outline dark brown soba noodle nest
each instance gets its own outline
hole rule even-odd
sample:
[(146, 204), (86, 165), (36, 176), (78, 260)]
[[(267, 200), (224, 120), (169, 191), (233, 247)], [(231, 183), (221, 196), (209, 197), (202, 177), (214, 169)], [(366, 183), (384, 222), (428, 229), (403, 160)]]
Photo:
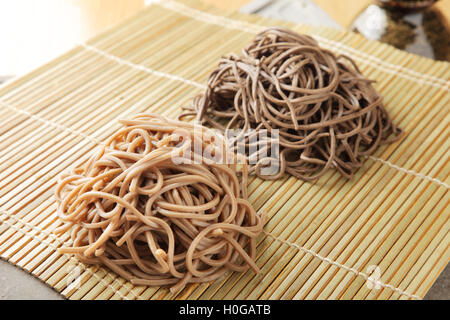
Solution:
[[(194, 115), (205, 124), (224, 131), (234, 129), (279, 130), (279, 174), (263, 175), (259, 172), (267, 162), (267, 158), (260, 157), (250, 169), (263, 179), (276, 179), (286, 172), (305, 180), (317, 179), (331, 168), (336, 168), (345, 178), (351, 178), (366, 157), (374, 153), (379, 145), (397, 140), (403, 132), (393, 124), (383, 105), (382, 96), (372, 87), (372, 81), (365, 78), (351, 58), (342, 55), (337, 56), (328, 50), (321, 48), (313, 38), (280, 28), (271, 28), (259, 34), (243, 51), (242, 56), (232, 55), (222, 58), (217, 69), (213, 71), (209, 78), (206, 91), (194, 99), (192, 104), (181, 117)], [(248, 145), (249, 141), (244, 139), (244, 144)]]
[(104, 265), (136, 285), (172, 285), (171, 290), (177, 292), (189, 283), (207, 282), (218, 278), (228, 271), (245, 271), (250, 267), (257, 272), (259, 270), (254, 261), (256, 252), (256, 237), (262, 230), (263, 218), (258, 215), (248, 201), (246, 188), (247, 178), (246, 165), (229, 154), (220, 159), (226, 145), (218, 136), (214, 139), (207, 133), (210, 129), (168, 119), (157, 115), (143, 114), (121, 121), (125, 126), (106, 141), (84, 166), (65, 173), (59, 179), (56, 194), (58, 216), (64, 223), (55, 233), (71, 231), (71, 241), (58, 251), (62, 253), (74, 254), (81, 262)]

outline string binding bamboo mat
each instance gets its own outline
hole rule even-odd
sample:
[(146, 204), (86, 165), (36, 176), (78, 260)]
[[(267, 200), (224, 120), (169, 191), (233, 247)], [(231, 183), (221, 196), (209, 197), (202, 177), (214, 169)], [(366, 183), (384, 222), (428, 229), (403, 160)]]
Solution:
[[(150, 6), (128, 21), (77, 47), (42, 67), (0, 88), (0, 256), (11, 263), (29, 272), (71, 299), (418, 299), (422, 298), (449, 261), (449, 174), (450, 64), (431, 60), (402, 52), (383, 44), (368, 41), (357, 35), (330, 29), (298, 25), (230, 12), (225, 14), (198, 1), (175, 1), (167, 0)], [(206, 79), (222, 55), (240, 51), (260, 30), (275, 24), (315, 36), (323, 46), (354, 58), (366, 76), (377, 80), (376, 87), (384, 96), (386, 107), (396, 123), (406, 131), (405, 139), (379, 149), (349, 182), (332, 170), (312, 184), (288, 176), (273, 182), (252, 178), (249, 184), (250, 200), (258, 211), (264, 210), (269, 214), (264, 233), (258, 238), (257, 264), (263, 272), (230, 273), (214, 283), (190, 285), (174, 297), (167, 288), (134, 286), (105, 268), (85, 265), (66, 255), (59, 255), (54, 251), (69, 239), (68, 235), (57, 237), (51, 232), (59, 223), (56, 217), (53, 191), (57, 175), (67, 168), (85, 162), (92, 150), (120, 127), (116, 119), (147, 111), (175, 117), (194, 95), (202, 90)]]

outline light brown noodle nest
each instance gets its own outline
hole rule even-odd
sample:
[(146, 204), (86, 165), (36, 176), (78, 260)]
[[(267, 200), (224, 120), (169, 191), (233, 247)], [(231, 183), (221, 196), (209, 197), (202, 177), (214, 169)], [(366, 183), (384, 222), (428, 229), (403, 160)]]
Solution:
[[(217, 69), (213, 71), (208, 80), (206, 91), (193, 100), (193, 105), (185, 108), (187, 112), (180, 116), (196, 115), (203, 123), (223, 131), (234, 129), (246, 130), (279, 129), (280, 160), (279, 173), (274, 175), (261, 175), (260, 171), (267, 159), (260, 157), (250, 169), (263, 179), (278, 179), (285, 171), (304, 180), (314, 180), (326, 173), (329, 168), (336, 168), (344, 177), (351, 178), (356, 170), (362, 166), (364, 158), (374, 153), (379, 145), (391, 142), (399, 138), (402, 131), (392, 123), (383, 105), (382, 97), (372, 86), (372, 81), (365, 78), (351, 58), (342, 55), (337, 56), (328, 50), (321, 48), (313, 38), (281, 28), (271, 28), (259, 34), (243, 51), (242, 56), (232, 55), (222, 58)], [(248, 144), (248, 140), (242, 142)]]
[[(57, 215), (66, 223), (55, 232), (61, 233), (71, 229), (72, 244), (58, 251), (62, 253), (73, 254), (84, 263), (105, 265), (135, 285), (172, 285), (171, 291), (178, 292), (188, 283), (212, 281), (230, 270), (243, 272), (249, 267), (258, 272), (255, 262), (255, 238), (262, 230), (263, 222), (247, 200), (246, 186), (247, 180), (246, 163), (240, 164), (226, 154), (229, 164), (216, 162), (205, 156), (207, 149), (213, 157), (225, 154), (226, 143), (219, 137), (210, 138), (205, 127), (197, 131), (192, 124), (172, 120), (156, 115), (142, 114), (120, 122), (126, 126), (110, 137), (106, 142), (90, 159), (84, 167), (77, 168), (61, 176), (56, 189)], [(192, 151), (190, 160), (196, 158), (196, 163), (174, 161), (173, 155), (180, 155), (187, 150)], [(197, 144), (201, 152), (193, 147)]]

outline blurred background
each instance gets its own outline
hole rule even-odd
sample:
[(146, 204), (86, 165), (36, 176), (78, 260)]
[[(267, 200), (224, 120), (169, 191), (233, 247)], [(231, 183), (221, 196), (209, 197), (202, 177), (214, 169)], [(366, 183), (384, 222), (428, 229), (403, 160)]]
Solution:
[[(46, 62), (74, 46), (78, 41), (83, 41), (129, 17), (156, 0), (14, 0), (16, 1), (0, 1), (0, 38), (3, 44), (0, 53), (0, 82), (11, 76), (21, 75)], [(320, 24), (337, 28), (357, 30), (367, 37), (390, 42), (403, 49), (441, 60), (450, 60), (448, 45), (440, 49), (441, 54), (436, 54), (430, 45), (434, 34), (434, 40), (442, 46), (442, 42), (449, 42), (448, 27), (450, 19), (450, 0), (439, 0), (428, 12), (434, 12), (428, 17), (421, 12), (406, 12), (407, 20), (400, 17), (406, 13), (402, 11), (397, 16), (390, 10), (383, 9), (383, 2), (433, 3), (435, 1), (422, 1), (400, 0), (394, 1), (374, 0), (209, 0), (203, 0), (220, 8), (258, 14), (269, 17), (288, 20), (299, 23)], [(425, 30), (423, 20), (424, 15), (429, 21), (428, 30)]]
[(0, 38), (3, 44), (0, 53), (0, 75), (7, 76), (23, 74), (73, 47), (79, 41), (84, 41), (98, 33), (136, 13), (146, 5), (146, 1), (141, 0), (15, 0), (0, 1)]

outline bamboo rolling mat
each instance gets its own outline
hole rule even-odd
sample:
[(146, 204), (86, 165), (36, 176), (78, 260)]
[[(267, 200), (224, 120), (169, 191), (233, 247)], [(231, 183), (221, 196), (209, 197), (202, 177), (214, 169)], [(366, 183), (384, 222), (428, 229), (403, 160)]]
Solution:
[[(0, 256), (37, 277), (70, 299), (421, 299), (450, 260), (449, 175), (450, 64), (431, 60), (402, 52), (384, 44), (368, 41), (357, 35), (330, 29), (297, 25), (234, 13), (225, 13), (196, 1), (176, 1), (167, 0), (152, 5), (131, 19), (28, 74), (0, 88)], [(166, 287), (135, 286), (103, 267), (85, 265), (66, 255), (60, 255), (55, 252), (70, 236), (55, 237), (51, 232), (59, 223), (56, 217), (53, 191), (57, 175), (68, 167), (85, 162), (94, 148), (120, 127), (116, 119), (147, 111), (175, 117), (194, 95), (201, 91), (209, 73), (214, 69), (222, 55), (239, 51), (260, 31), (269, 25), (280, 25), (315, 36), (323, 46), (353, 57), (367, 77), (377, 80), (376, 87), (385, 97), (386, 108), (397, 124), (407, 132), (400, 142), (380, 148), (349, 182), (333, 170), (312, 184), (288, 176), (273, 182), (251, 178), (249, 185), (250, 200), (258, 211), (265, 210), (268, 214), (265, 232), (258, 239), (257, 263), (262, 273), (231, 273), (212, 283), (190, 285), (177, 295), (172, 295)]]

